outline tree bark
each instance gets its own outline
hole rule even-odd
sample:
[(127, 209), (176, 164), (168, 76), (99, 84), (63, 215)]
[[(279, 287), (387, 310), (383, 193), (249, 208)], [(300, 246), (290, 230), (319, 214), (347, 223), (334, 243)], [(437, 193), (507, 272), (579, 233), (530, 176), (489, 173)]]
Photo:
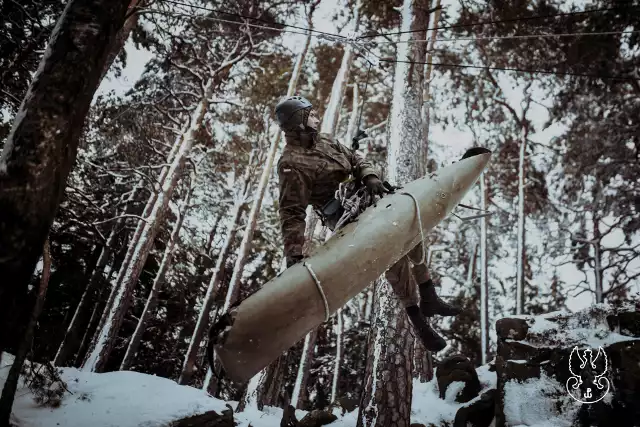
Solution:
[(527, 132), (523, 116), (522, 135), (520, 144), (518, 178), (518, 218), (517, 225), (518, 229), (517, 244), (517, 251), (516, 302), (516, 315), (524, 314), (525, 296), (525, 279), (526, 245), (525, 236), (526, 238), (525, 221), (525, 176), (526, 172), (525, 159), (527, 140)]
[(313, 356), (316, 341), (318, 332), (318, 327), (312, 331), (308, 333), (305, 339), (304, 345), (299, 364), (298, 371), (294, 388), (291, 398), (291, 405), (297, 409), (301, 409), (302, 404), (307, 398), (307, 382), (309, 375), (309, 369)]
[(601, 243), (602, 237), (599, 226), (600, 224), (600, 220), (598, 216), (595, 212), (592, 212), (593, 241), (594, 253), (594, 265), (595, 287), (596, 304), (604, 303), (604, 294), (603, 290), (604, 272), (602, 265), (602, 250)]
[[(97, 288), (103, 275), (104, 268), (108, 262), (111, 255), (112, 249), (116, 242), (119, 231), (126, 222), (126, 218), (120, 218), (115, 223), (102, 249), (99, 257), (88, 284), (74, 313), (74, 315), (67, 329), (64, 337), (54, 359), (53, 364), (57, 366), (63, 366), (79, 345), (79, 340), (78, 333), (83, 325), (86, 325), (86, 319), (91, 303), (94, 302)], [(124, 213), (129, 213), (131, 206), (139, 192), (143, 187), (144, 181), (140, 180), (137, 185), (131, 192), (125, 203)]]
[[(488, 274), (488, 217), (481, 218), (480, 229), (480, 282), (481, 304), (480, 311), (481, 333), (482, 364), (486, 364), (488, 360), (489, 348), (489, 318), (488, 301), (489, 297)], [(481, 210), (486, 211), (488, 204), (488, 189), (486, 183), (486, 175), (484, 172), (480, 178)]]
[[(389, 283), (382, 279), (376, 289), (375, 318), (370, 333), (369, 356), (367, 364), (365, 385), (359, 410), (358, 426), (395, 427), (410, 427), (412, 392), (413, 337), (407, 315), (395, 299)], [(390, 182), (401, 185), (422, 176), (423, 130), (423, 69), (418, 65), (425, 62), (425, 44), (410, 42), (426, 39), (426, 29), (428, 25), (429, 0), (404, 0), (402, 10), (402, 20), (397, 51), (398, 62), (395, 69), (393, 95), (387, 130), (388, 137), (387, 178)]]
[(100, 82), (100, 77), (117, 34), (123, 23), (129, 0), (73, 0), (68, 3), (53, 32), (43, 58), (17, 114), (0, 158), (0, 277), (12, 279), (0, 282), (0, 352), (7, 347), (5, 330), (11, 328), (17, 298), (25, 292), (58, 209), (70, 170), (76, 158), (78, 143), (92, 98)]
[[(336, 126), (340, 112), (343, 100), (345, 96), (349, 75), (354, 56), (352, 44), (345, 45), (341, 64), (333, 83), (330, 99), (324, 114), (320, 132), (331, 134), (333, 138), (336, 130)], [(358, 0), (354, 9), (354, 33), (358, 31), (360, 20), (360, 12), (362, 0)]]
[(414, 338), (414, 362), (413, 377), (422, 383), (430, 382), (433, 377), (433, 363), (431, 354), (424, 346), (419, 338)]
[(179, 234), (181, 230), (184, 219), (189, 209), (189, 205), (193, 190), (194, 175), (192, 174), (189, 183), (190, 187), (184, 200), (183, 205), (172, 231), (169, 242), (165, 249), (161, 263), (157, 273), (146, 303), (135, 330), (130, 340), (119, 370), (126, 370), (130, 368), (137, 353), (147, 323), (156, 308), (158, 296), (165, 281), (166, 274), (171, 264), (175, 248), (179, 240)]
[[(359, 116), (359, 102), (360, 104), (358, 85), (354, 83), (353, 87), (352, 102), (352, 110), (350, 115), (346, 133), (344, 139), (344, 140), (349, 145), (353, 137), (355, 137), (357, 131)], [(364, 108), (364, 105), (361, 107)]]
[[(434, 21), (432, 27), (433, 27), (427, 49), (427, 59), (424, 68), (425, 77), (423, 86), (424, 88), (422, 109), (424, 141), (423, 153), (420, 158), (423, 159), (424, 165), (426, 166), (428, 159), (429, 139), (430, 117), (430, 103), (431, 101), (430, 86), (433, 58), (433, 52), (434, 46), (438, 33), (440, 13), (442, 9), (437, 9), (434, 13)], [(441, 4), (441, 0), (437, 0), (435, 8), (439, 8)]]
[(5, 426), (10, 426), (9, 421), (22, 367), (28, 353), (32, 346), (33, 337), (36, 327), (38, 318), (44, 305), (51, 269), (51, 264), (49, 240), (46, 238), (43, 249), (43, 267), (40, 285), (35, 303), (23, 340), (18, 349), (4, 385), (0, 399), (0, 425)]
[[(86, 356), (87, 351), (92, 338), (98, 329), (99, 324), (101, 317), (101, 313), (103, 313), (106, 305), (107, 293), (110, 288), (109, 286), (104, 286), (100, 291), (94, 306), (90, 320), (81, 341), (77, 354), (76, 354), (74, 366), (78, 368), (81, 367), (83, 361)], [(106, 279), (105, 283), (110, 285), (114, 272), (113, 265)]]
[(342, 309), (339, 309), (336, 313), (336, 318), (337, 322), (336, 327), (336, 353), (334, 365), (334, 371), (333, 376), (330, 403), (334, 403), (338, 399), (339, 387), (340, 372), (342, 363), (343, 345), (343, 339), (344, 327), (342, 313)]
[[(178, 380), (178, 384), (184, 385), (188, 383), (191, 378), (200, 345), (210, 322), (210, 313), (215, 298), (219, 290), (226, 260), (230, 251), (237, 232), (237, 227), (248, 192), (251, 176), (249, 167), (247, 167), (239, 190), (236, 196), (236, 200), (231, 215), (229, 228), (224, 242), (217, 259), (215, 268), (210, 280), (202, 305), (198, 318), (184, 361), (181, 374)], [(253, 161), (253, 152), (249, 163)]]

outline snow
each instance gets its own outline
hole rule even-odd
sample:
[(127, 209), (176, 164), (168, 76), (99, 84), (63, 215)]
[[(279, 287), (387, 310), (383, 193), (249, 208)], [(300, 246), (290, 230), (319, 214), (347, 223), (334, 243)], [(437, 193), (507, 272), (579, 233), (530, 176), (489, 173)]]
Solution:
[[(21, 384), (18, 389), (14, 406), (14, 419), (22, 427), (46, 427), (58, 425), (68, 427), (147, 427), (163, 425), (178, 419), (204, 413), (213, 410), (220, 414), (228, 404), (235, 410), (239, 402), (225, 402), (214, 398), (204, 391), (192, 387), (179, 385), (169, 379), (128, 371), (101, 373), (86, 372), (73, 368), (61, 368), (61, 376), (72, 394), (66, 394), (59, 408), (40, 407), (35, 402), (31, 393)], [(455, 395), (463, 387), (462, 383), (455, 383), (450, 386), (445, 400), (440, 400), (436, 377), (426, 384), (414, 379), (413, 385), (412, 422), (417, 423), (440, 425), (441, 421), (452, 422), (458, 409), (468, 404), (459, 404), (454, 401)], [(274, 407), (266, 407), (260, 412), (255, 405), (248, 405), (244, 411), (233, 415), (239, 427), (270, 427), (279, 425), (284, 410)], [(330, 427), (356, 427), (358, 410), (342, 415), (340, 407), (331, 410), (338, 418)], [(484, 391), (496, 387), (496, 374), (488, 371), (488, 365), (483, 365), (477, 372)], [(13, 359), (12, 355), (4, 354), (0, 368), (0, 388), (3, 384)], [(296, 410), (296, 417), (300, 420), (308, 413), (303, 410)], [(527, 420), (533, 416), (527, 413)]]
[[(453, 382), (447, 389), (444, 400), (439, 398), (439, 391), (436, 379), (434, 374), (434, 379), (426, 383), (422, 383), (414, 379), (413, 386), (412, 415), (411, 422), (438, 426), (444, 423), (452, 424), (457, 411), (462, 407), (472, 404), (475, 400), (465, 403), (459, 403), (455, 402), (455, 397), (464, 387), (464, 383), (460, 382)], [(489, 372), (489, 365), (484, 365), (476, 370), (482, 387), (481, 394), (492, 388), (496, 388), (497, 380), (495, 372)]]
[[(517, 426), (522, 425), (540, 427), (554, 427), (571, 426), (576, 413), (581, 405), (566, 394), (566, 390), (561, 384), (541, 373), (540, 378), (533, 378), (521, 383), (509, 381), (505, 384), (505, 401), (504, 412), (507, 425)], [(561, 406), (560, 410), (555, 408), (559, 401)]]
[(445, 399), (443, 399), (447, 402), (453, 403), (460, 392), (464, 389), (465, 385), (466, 384), (462, 381), (453, 381), (447, 388), (445, 394)]
[[(528, 333), (526, 340), (518, 341), (534, 347), (546, 347), (560, 345), (564, 347), (570, 347), (576, 345), (589, 346), (593, 348), (605, 347), (618, 342), (638, 340), (635, 338), (610, 331), (606, 318), (615, 312), (614, 308), (606, 304), (597, 304), (578, 313), (570, 313), (563, 311), (558, 311), (537, 316), (510, 316), (526, 320), (529, 325)], [(632, 305), (621, 307), (621, 309), (633, 310)]]
[[(147, 427), (163, 425), (175, 420), (212, 411), (221, 414), (228, 403), (235, 409), (237, 402), (225, 402), (214, 398), (204, 391), (188, 386), (181, 386), (169, 379), (128, 371), (123, 371), (100, 374), (81, 371), (74, 368), (62, 368), (61, 378), (65, 381), (71, 394), (67, 393), (59, 408), (48, 408), (38, 406), (33, 399), (33, 395), (21, 384), (16, 394), (12, 419), (22, 427), (48, 427), (53, 426), (76, 427)], [(239, 427), (271, 427), (279, 424), (283, 410), (279, 408), (266, 407), (263, 413), (254, 408), (233, 415)], [(5, 377), (13, 360), (12, 356), (4, 354), (0, 368), (0, 388), (4, 383)], [(305, 415), (306, 411), (298, 410), (295, 415), (300, 419)], [(333, 423), (334, 426), (356, 426), (355, 422), (347, 424)]]
[(22, 385), (18, 389), (14, 406), (14, 414), (22, 427), (46, 427), (50, 426), (81, 427), (91, 426), (96, 427), (132, 427), (157, 425), (181, 418), (212, 410), (219, 413), (226, 408), (224, 402), (212, 398), (202, 391), (190, 387), (180, 386), (170, 380), (164, 378), (126, 371), (97, 374), (78, 370), (74, 368), (63, 368), (61, 376), (72, 394), (67, 394), (60, 407), (55, 409), (40, 407), (35, 403), (30, 392)]

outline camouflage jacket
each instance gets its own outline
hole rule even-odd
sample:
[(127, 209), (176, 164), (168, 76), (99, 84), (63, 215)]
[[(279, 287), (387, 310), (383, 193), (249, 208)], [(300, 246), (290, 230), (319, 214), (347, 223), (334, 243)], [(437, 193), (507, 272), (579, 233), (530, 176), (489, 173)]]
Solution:
[(332, 138), (327, 134), (318, 134), (316, 143), (310, 148), (303, 147), (293, 138), (288, 138), (277, 168), (279, 179), (279, 210), (280, 222), (284, 243), (284, 251), (287, 258), (298, 255), (302, 255), (305, 238), (305, 228), (306, 208), (310, 204), (319, 211), (326, 203), (333, 199), (340, 183), (346, 180), (351, 176), (358, 180), (370, 175), (378, 176), (377, 172), (369, 162), (356, 152), (351, 150)]

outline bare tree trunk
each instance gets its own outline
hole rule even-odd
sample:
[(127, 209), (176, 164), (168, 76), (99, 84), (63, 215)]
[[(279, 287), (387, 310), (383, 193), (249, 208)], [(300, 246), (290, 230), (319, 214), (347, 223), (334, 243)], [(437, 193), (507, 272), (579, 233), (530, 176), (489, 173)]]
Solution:
[[(410, 332), (410, 325), (406, 314), (395, 299), (389, 283), (384, 279), (376, 289), (375, 320), (371, 328), (369, 350), (365, 381), (357, 426), (396, 427), (409, 427), (411, 414), (412, 392), (413, 336)], [(423, 152), (423, 84), (424, 74), (419, 65), (425, 63), (425, 47), (419, 43), (411, 43), (412, 40), (425, 40), (428, 23), (429, 0), (404, 0), (402, 10), (402, 21), (400, 31), (394, 80), (393, 99), (388, 121), (388, 151), (387, 164), (389, 181), (400, 185), (420, 177), (424, 165), (420, 157)]]
[[(346, 144), (350, 144), (351, 140), (356, 134), (358, 125), (359, 111), (359, 102), (360, 104), (359, 96), (358, 85), (354, 83), (353, 88), (352, 105), (352, 109), (347, 128), (347, 131), (344, 140)], [(364, 108), (364, 105), (361, 107)]]
[(33, 338), (37, 323), (38, 318), (44, 305), (51, 269), (51, 264), (49, 240), (46, 238), (43, 249), (43, 267), (40, 285), (37, 296), (23, 340), (19, 347), (5, 382), (0, 399), (0, 425), (10, 426), (9, 421), (22, 367), (32, 345)]
[(20, 295), (25, 293), (61, 201), (69, 173), (76, 158), (78, 142), (91, 101), (100, 81), (100, 76), (119, 30), (122, 26), (129, 0), (71, 0), (67, 4), (52, 34), (42, 60), (16, 116), (0, 157), (0, 277), (6, 278), (0, 282), (0, 353), (7, 347), (6, 331), (13, 327), (16, 301)]
[(525, 225), (525, 176), (526, 172), (525, 163), (525, 159), (527, 140), (526, 126), (523, 125), (522, 131), (523, 135), (520, 145), (518, 183), (518, 223), (517, 252), (517, 268), (516, 287), (517, 291), (516, 300), (516, 314), (523, 314), (525, 301), (525, 277), (524, 273), (526, 257), (526, 245), (525, 238), (526, 234)]
[[(79, 344), (78, 333), (83, 325), (86, 325), (86, 319), (90, 305), (94, 301), (97, 288), (103, 275), (104, 268), (110, 258), (112, 249), (117, 239), (119, 231), (127, 220), (124, 217), (117, 220), (112, 228), (108, 237), (103, 247), (95, 267), (88, 284), (82, 296), (60, 346), (53, 361), (54, 365), (61, 366), (66, 362), (72, 353), (78, 348)], [(124, 213), (127, 214), (138, 193), (143, 187), (144, 183), (141, 179), (131, 192), (125, 203)]]
[[(209, 317), (214, 300), (218, 292), (221, 283), (223, 268), (229, 253), (237, 231), (237, 226), (241, 216), (242, 208), (247, 198), (250, 185), (251, 172), (250, 167), (247, 167), (239, 190), (236, 196), (236, 200), (231, 215), (231, 223), (222, 247), (219, 253), (215, 268), (208, 286), (206, 294), (203, 301), (202, 306), (184, 361), (180, 377), (177, 384), (186, 385), (191, 378), (200, 345), (210, 322)], [(251, 154), (250, 165), (253, 160), (254, 153)]]
[(264, 393), (264, 398), (263, 405), (277, 406), (279, 398), (281, 393), (284, 376), (289, 358), (289, 353), (282, 355), (271, 365), (269, 370)]
[[(424, 143), (423, 154), (421, 158), (426, 166), (428, 159), (429, 139), (430, 117), (430, 104), (431, 100), (430, 91), (430, 85), (433, 60), (433, 51), (435, 42), (438, 34), (439, 21), (441, 9), (437, 9), (434, 14), (434, 20), (432, 26), (433, 27), (427, 49), (427, 58), (424, 70), (425, 75), (423, 87), (424, 87), (422, 111), (423, 123)], [(437, 0), (435, 8), (439, 8), (441, 4), (441, 0)]]
[(337, 322), (336, 327), (336, 354), (335, 359), (331, 393), (330, 403), (334, 403), (338, 399), (340, 372), (341, 367), (342, 363), (343, 341), (344, 323), (343, 325), (342, 309), (339, 309), (336, 313), (336, 318)]
[(594, 266), (595, 286), (596, 304), (604, 303), (604, 293), (603, 289), (604, 273), (602, 265), (602, 250), (601, 245), (602, 235), (599, 228), (600, 223), (600, 219), (595, 212), (592, 212), (593, 237), (594, 257)]
[(190, 201), (192, 194), (195, 177), (193, 173), (189, 181), (190, 186), (184, 201), (182, 207), (171, 234), (169, 242), (166, 247), (164, 254), (146, 303), (135, 330), (131, 338), (119, 370), (125, 370), (129, 369), (133, 362), (138, 350), (147, 323), (156, 308), (158, 296), (161, 289), (164, 284), (166, 274), (171, 264), (174, 251), (179, 239), (179, 234), (181, 230), (184, 219), (188, 211)]
[[(106, 304), (108, 286), (104, 286), (100, 291), (97, 299), (94, 305), (93, 311), (87, 327), (83, 335), (82, 340), (75, 358), (74, 367), (81, 367), (83, 361), (86, 356), (87, 351), (92, 338), (98, 329), (99, 323)], [(106, 279), (105, 283), (110, 284), (115, 271), (112, 266)]]
[[(273, 164), (282, 134), (282, 132), (277, 132), (270, 145), (266, 161), (251, 208), (247, 221), (247, 226), (242, 241), (238, 250), (238, 254), (233, 271), (224, 305), (223, 312), (226, 312), (231, 304), (235, 302), (239, 293), (239, 284), (251, 247), (254, 231), (256, 227), (262, 203), (270, 177)], [(297, 87), (301, 71), (303, 65), (307, 54), (311, 39), (311, 31), (309, 31), (302, 50), (295, 63), (289, 84), (287, 93), (287, 97), (293, 96)], [(316, 0), (311, 4), (308, 19), (309, 30), (313, 29), (313, 23), (312, 19), (314, 12), (321, 0)]]
[[(486, 364), (488, 360), (489, 348), (489, 320), (488, 301), (489, 297), (488, 274), (488, 239), (487, 235), (488, 223), (488, 217), (484, 216), (481, 220), (480, 253), (480, 280), (481, 302), (480, 312), (481, 332), (482, 364)], [(486, 183), (486, 175), (483, 173), (480, 178), (481, 208), (484, 212), (488, 206), (488, 191)]]
[[(107, 321), (114, 302), (118, 293), (119, 287), (128, 270), (132, 260), (136, 254), (137, 245), (147, 225), (147, 221), (150, 217), (162, 186), (166, 179), (169, 168), (165, 165), (160, 172), (158, 182), (158, 188), (154, 188), (150, 195), (136, 228), (128, 245), (127, 251), (121, 265), (116, 279), (111, 289), (108, 299), (102, 312), (96, 333), (91, 339), (89, 352), (93, 351), (93, 349), (98, 338), (97, 334), (101, 331)], [(184, 131), (176, 140), (167, 158), (167, 164), (174, 162), (175, 156), (181, 145)]]
[[(340, 112), (343, 100), (345, 96), (350, 70), (354, 56), (352, 44), (345, 44), (341, 65), (333, 82), (332, 90), (329, 102), (325, 111), (321, 127), (320, 132), (329, 134), (333, 137), (336, 130), (336, 126)], [(354, 10), (354, 32), (358, 31), (360, 20), (360, 12), (362, 0), (357, 0)]]
[(205, 85), (202, 98), (198, 103), (190, 119), (190, 125), (182, 141), (179, 149), (167, 173), (167, 177), (164, 183), (135, 250), (135, 254), (118, 289), (118, 293), (109, 312), (107, 320), (100, 331), (94, 346), (83, 366), (87, 370), (95, 372), (102, 372), (107, 362), (124, 317), (130, 305), (133, 291), (152, 247), (157, 233), (163, 220), (168, 206), (183, 169), (197, 132), (200, 127), (209, 103), (209, 99), (213, 93), (213, 81), (211, 77)]
[(302, 403), (306, 400), (307, 392), (306, 387), (309, 374), (309, 368), (313, 355), (318, 332), (317, 328), (307, 334), (305, 338), (304, 345), (298, 368), (298, 372), (293, 392), (291, 398), (291, 405), (300, 410)]

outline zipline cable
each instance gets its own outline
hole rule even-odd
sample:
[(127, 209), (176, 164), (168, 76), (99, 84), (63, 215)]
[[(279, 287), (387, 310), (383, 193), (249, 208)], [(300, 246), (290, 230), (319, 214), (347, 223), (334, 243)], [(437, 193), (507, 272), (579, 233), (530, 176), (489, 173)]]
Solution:
[[(624, 31), (577, 33), (545, 34), (516, 35), (508, 36), (484, 37), (464, 37), (444, 39), (437, 39), (438, 42), (473, 41), (480, 40), (509, 39), (523, 39), (536, 38), (582, 36), (614, 35), (621, 34), (629, 34), (640, 33), (640, 30), (634, 30), (630, 31)], [(240, 25), (246, 25), (249, 27), (267, 30), (285, 32), (292, 34), (307, 35), (307, 33), (289, 30), (285, 28), (278, 28), (227, 20), (220, 18), (216, 18), (204, 16), (194, 16), (186, 13), (163, 11), (156, 9), (145, 9), (144, 12), (163, 14), (168, 14), (173, 16), (214, 21)], [(425, 40), (386, 41), (379, 42), (377, 40), (374, 44), (389, 44), (412, 43), (428, 42), (431, 40), (427, 39)], [(375, 56), (371, 50), (363, 46), (368, 52)], [(311, 34), (315, 37), (320, 37), (322, 36)], [(341, 38), (344, 36), (336, 36)]]
[[(520, 39), (540, 38), (557, 37), (570, 37), (589, 36), (612, 35), (616, 35), (640, 33), (640, 30), (633, 30), (631, 31), (621, 31), (599, 32), (571, 33), (541, 34), (516, 35), (508, 36), (482, 37), (464, 37), (444, 39), (437, 39), (436, 42), (474, 41), (479, 40)], [(430, 42), (430, 38), (425, 40), (410, 40), (374, 42), (377, 44), (390, 44)]]
[(627, 77), (607, 76), (593, 74), (583, 73), (560, 72), (544, 70), (537, 70), (503, 67), (495, 67), (481, 66), (469, 64), (453, 64), (429, 62), (406, 61), (385, 59), (381, 58), (379, 62), (398, 63), (404, 63), (418, 65), (428, 65), (449, 67), (456, 68), (466, 68), (501, 71), (514, 71), (518, 72), (546, 74), (562, 76), (568, 76), (585, 77), (605, 79), (627, 81), (638, 81), (640, 78)]
[[(570, 76), (595, 78), (628, 81), (635, 81), (640, 79), (629, 77), (605, 76), (592, 74), (580, 73), (559, 72), (543, 70), (522, 69), (518, 68), (494, 67), (480, 66), (469, 64), (448, 64), (446, 63), (403, 61), (384, 59), (374, 53), (369, 49), (364, 47), (370, 54), (376, 57), (379, 62), (395, 63), (399, 62), (423, 65), (442, 66), (456, 68), (463, 68), (482, 69), (500, 71), (509, 71), (524, 72), (534, 74), (543, 74), (563, 76)], [(176, 15), (208, 20), (223, 22), (260, 28), (270, 30), (294, 33), (295, 34), (308, 35), (304, 33), (293, 32), (285, 29), (286, 27), (290, 27), (309, 31), (309, 29), (281, 24), (284, 28), (276, 28), (225, 20), (218, 18), (202, 16), (196, 17), (186, 14), (179, 14), (175, 12), (168, 12), (150, 9), (146, 9), (145, 11), (164, 14), (170, 13)], [(322, 35), (326, 35), (337, 38), (347, 40), (346, 37), (323, 32), (319, 35), (313, 34), (310, 36), (322, 37)], [(190, 5), (172, 0), (164, 0), (162, 1), (190, 6)], [(202, 7), (192, 6), (213, 12), (218, 12), (218, 11)], [(440, 41), (456, 41), (456, 39), (437, 39)], [(364, 135), (364, 131), (360, 131), (357, 136)], [(225, 12), (218, 13), (226, 13), (235, 16), (239, 16), (236, 14)], [(256, 18), (249, 18), (239, 15), (241, 17), (249, 19), (258, 19)], [(519, 36), (505, 36), (511, 38), (516, 38)], [(369, 61), (369, 71), (371, 67), (371, 61)], [(581, 13), (594, 12), (592, 11), (587, 11)], [(474, 41), (480, 38), (473, 38)], [(621, 34), (630, 32), (621, 32)], [(611, 10), (609, 9), (600, 9), (603, 10)], [(362, 136), (359, 139), (366, 137)]]
[(429, 27), (425, 29), (413, 30), (389, 33), (381, 33), (370, 35), (360, 36), (359, 39), (403, 34), (433, 30), (439, 31), (447, 29), (458, 28), (464, 28), (502, 23), (511, 22), (519, 22), (539, 19), (552, 18), (585, 14), (618, 10), (622, 10), (637, 9), (637, 6), (633, 6), (629, 7), (618, 7), (594, 9), (589, 10), (545, 15), (536, 15), (528, 17), (510, 18), (509, 19), (485, 21), (466, 24), (454, 24), (437, 28), (433, 27)]
[[(201, 6), (193, 5), (174, 0), (162, 0), (162, 2), (167, 3), (203, 10), (210, 12), (224, 14), (241, 18), (253, 20), (262, 22), (267, 23), (273, 25), (279, 25), (285, 27), (293, 28), (301, 30), (313, 32), (333, 37), (342, 38), (346, 39), (346, 37), (335, 34), (293, 25), (283, 24), (276, 22), (274, 22), (264, 19), (246, 16), (241, 14), (225, 11), (218, 9), (214, 9)], [(275, 27), (274, 30), (278, 30)]]

